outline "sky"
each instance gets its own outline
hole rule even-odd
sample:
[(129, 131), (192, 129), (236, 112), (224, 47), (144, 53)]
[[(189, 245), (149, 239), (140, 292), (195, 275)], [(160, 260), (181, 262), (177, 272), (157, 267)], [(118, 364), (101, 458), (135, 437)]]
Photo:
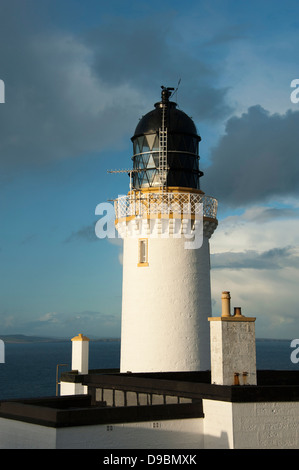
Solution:
[(96, 206), (128, 192), (129, 182), (126, 174), (109, 174), (106, 170), (130, 168), (133, 149), (130, 139), (140, 118), (151, 110), (160, 97), (161, 85), (179, 87), (175, 97), (179, 107), (192, 117), (202, 138), (200, 145), (200, 166), (204, 173), (200, 189), (219, 200), (218, 227), (211, 240), (211, 279), (213, 316), (221, 313), (221, 291), (231, 291), (232, 306), (241, 306), (244, 315), (256, 317), (256, 336), (260, 338), (294, 339), (299, 336), (299, 304), (297, 291), (299, 284), (299, 102), (291, 102), (292, 80), (299, 78), (299, 3), (295, 0), (254, 0), (250, 2), (227, 0), (150, 1), (95, 0), (0, 0), (0, 79), (5, 83), (5, 103), (0, 103), (0, 333), (63, 337), (71, 337), (80, 333), (97, 337), (120, 337), (122, 273), (121, 256), (122, 247), (119, 239), (100, 239), (95, 236), (94, 226), (99, 217), (95, 213)]

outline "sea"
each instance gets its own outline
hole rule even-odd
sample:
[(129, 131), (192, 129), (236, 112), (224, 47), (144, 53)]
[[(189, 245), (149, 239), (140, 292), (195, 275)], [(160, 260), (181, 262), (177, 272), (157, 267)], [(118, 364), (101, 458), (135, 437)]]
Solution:
[[(72, 348), (71, 341), (53, 342), (9, 343), (5, 343), (5, 352), (4, 363), (0, 363), (0, 400), (30, 398), (56, 396), (56, 391), (57, 364), (59, 373), (58, 380), (61, 372), (71, 370), (71, 356)], [(295, 350), (291, 346), (291, 340), (267, 340), (256, 339), (256, 352), (257, 368), (265, 370), (299, 370), (299, 364), (291, 362), (291, 352)], [(110, 369), (119, 368), (120, 360), (120, 340), (112, 341), (90, 341), (89, 358), (89, 369)]]

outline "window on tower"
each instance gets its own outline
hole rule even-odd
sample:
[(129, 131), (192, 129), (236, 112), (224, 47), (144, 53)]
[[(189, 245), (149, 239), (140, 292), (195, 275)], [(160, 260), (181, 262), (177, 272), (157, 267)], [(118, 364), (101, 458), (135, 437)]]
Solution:
[(144, 266), (148, 266), (148, 239), (139, 239), (138, 242), (138, 266), (140, 267)]

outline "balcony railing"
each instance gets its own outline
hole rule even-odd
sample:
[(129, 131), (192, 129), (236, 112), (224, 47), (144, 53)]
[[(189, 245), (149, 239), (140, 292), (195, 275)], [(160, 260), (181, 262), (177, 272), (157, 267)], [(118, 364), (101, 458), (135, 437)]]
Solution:
[(216, 219), (218, 203), (215, 198), (202, 194), (194, 193), (172, 192), (159, 193), (134, 191), (134, 193), (118, 197), (114, 202), (116, 218), (118, 220), (123, 218), (132, 216), (147, 217), (158, 215), (182, 214), (187, 215), (202, 215), (209, 218)]

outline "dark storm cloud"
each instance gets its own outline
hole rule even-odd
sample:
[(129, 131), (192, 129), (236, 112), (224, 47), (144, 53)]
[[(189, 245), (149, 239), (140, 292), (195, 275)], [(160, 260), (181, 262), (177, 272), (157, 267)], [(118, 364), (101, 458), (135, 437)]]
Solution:
[[(6, 92), (6, 102), (0, 109), (0, 163), (2, 172), (18, 168), (39, 165), (62, 158), (73, 157), (103, 150), (114, 141), (116, 127), (118, 131), (118, 144), (124, 135), (132, 126), (135, 115), (132, 111), (136, 105), (137, 95), (122, 84), (112, 90), (109, 85), (104, 85), (101, 80), (91, 73), (89, 63), (90, 51), (72, 36), (55, 34), (33, 37), (29, 35), (23, 38), (18, 45), (21, 49), (2, 52), (2, 69), (6, 70), (5, 78)], [(108, 97), (113, 96), (122, 97), (118, 104)], [(130, 108), (126, 106), (129, 99), (133, 102)]]
[(232, 252), (216, 253), (211, 255), (211, 263), (212, 269), (253, 269), (272, 270), (281, 269), (287, 267), (295, 267), (299, 269), (299, 259), (298, 255), (293, 247), (285, 247), (281, 248), (275, 248), (260, 253), (254, 250), (250, 250), (243, 252)]
[(257, 210), (256, 208), (251, 212), (246, 212), (246, 218), (248, 222), (268, 222), (273, 220), (286, 219), (293, 219), (299, 217), (299, 209), (292, 208), (264, 207)]
[(116, 148), (131, 136), (138, 120), (160, 97), (160, 85), (176, 86), (181, 77), (182, 82), (179, 92), (185, 110), (195, 118), (218, 119), (228, 112), (225, 89), (218, 89), (212, 85), (216, 81), (217, 73), (180, 46), (180, 36), (172, 22), (157, 21), (153, 18), (134, 22), (124, 18), (117, 20), (110, 18), (110, 22), (83, 36), (45, 26), (47, 2), (39, 3), (39, 10), (34, 9), (35, 1), (2, 1), (0, 23), (0, 54), (1, 58), (0, 77), (5, 82), (6, 102), (0, 106), (0, 164), (1, 178), (9, 181), (10, 175), (21, 169), (41, 166), (55, 160), (99, 152), (106, 148)]
[(260, 106), (253, 106), (240, 117), (233, 117), (228, 120), (225, 134), (211, 153), (212, 164), (205, 172), (205, 190), (219, 199), (223, 203), (233, 207), (270, 200), (276, 197), (299, 196), (299, 111), (289, 111), (284, 114), (271, 114)]
[(183, 39), (171, 16), (166, 19), (158, 16), (136, 20), (125, 20), (116, 18), (92, 32), (88, 38), (88, 42), (94, 50), (94, 59), (93, 66), (98, 76), (109, 83), (118, 84), (124, 82), (129, 84), (147, 97), (150, 104), (160, 99), (159, 89), (161, 85), (168, 86), (176, 88), (180, 80), (180, 85), (178, 95), (178, 104), (182, 102), (187, 113), (192, 115), (193, 119), (218, 121), (232, 111), (226, 100), (227, 88), (218, 88), (213, 85), (217, 80), (219, 70), (216, 70), (200, 59), (200, 52), (194, 56), (194, 51), (182, 47)]

